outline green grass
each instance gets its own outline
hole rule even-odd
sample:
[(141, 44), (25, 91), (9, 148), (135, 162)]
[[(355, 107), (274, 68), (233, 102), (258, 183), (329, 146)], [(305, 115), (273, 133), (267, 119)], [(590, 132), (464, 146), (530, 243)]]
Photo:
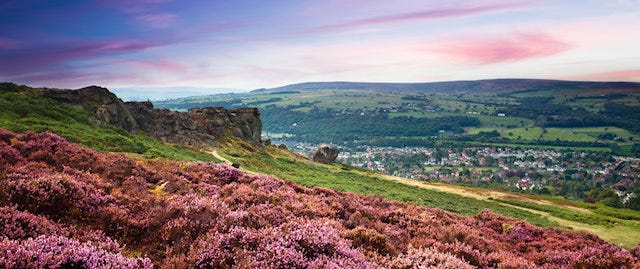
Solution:
[(473, 141), (469, 142), (465, 142), (471, 145), (492, 146), (507, 147), (517, 149), (542, 149), (565, 150), (577, 150), (584, 151), (605, 152), (610, 152), (612, 148), (606, 147), (579, 147), (557, 146), (552, 146), (529, 144), (522, 144), (512, 143), (492, 143), (478, 142)]
[[(539, 140), (544, 141), (557, 141), (580, 142), (596, 142), (604, 140), (598, 139), (598, 135), (609, 133), (615, 134), (619, 137), (629, 138), (630, 136), (636, 142), (640, 137), (624, 129), (613, 127), (598, 127), (576, 128), (548, 128), (530, 127), (516, 128), (499, 128), (487, 127), (471, 128), (466, 132), (469, 134), (476, 134), (480, 132), (486, 132), (497, 131), (500, 133), (501, 137), (510, 139), (517, 143), (516, 141), (535, 141)], [(632, 142), (618, 142), (617, 144), (621, 146), (634, 143)], [(613, 143), (613, 141), (603, 141), (605, 142)]]
[(615, 134), (619, 137), (631, 137), (635, 140), (640, 138), (638, 135), (621, 128), (610, 126), (603, 127), (596, 127), (574, 128), (570, 128), (574, 133), (581, 134), (585, 134), (597, 138), (597, 136), (603, 134), (607, 133), (611, 133)]
[(587, 231), (595, 234), (608, 241), (616, 244), (624, 248), (630, 249), (638, 246), (640, 238), (640, 212), (631, 210), (613, 208), (599, 204), (590, 204), (576, 201), (572, 201), (561, 198), (541, 197), (530, 195), (522, 195), (532, 199), (551, 203), (554, 205), (531, 203), (518, 200), (496, 199), (498, 201), (520, 207), (548, 213), (554, 220), (573, 229)]
[(539, 211), (546, 212), (553, 216), (564, 219), (581, 223), (592, 225), (596, 225), (601, 226), (610, 227), (619, 223), (619, 221), (611, 217), (605, 216), (599, 214), (587, 213), (569, 209), (568, 208), (550, 205), (546, 205), (531, 203), (515, 200), (511, 200), (495, 199), (496, 201), (521, 207), (528, 208)]
[(543, 129), (536, 127), (528, 127), (524, 128), (517, 128), (504, 130), (501, 132), (501, 136), (504, 137), (515, 140), (536, 140), (541, 137), (543, 133)]
[(586, 134), (578, 133), (574, 132), (571, 128), (546, 128), (546, 133), (543, 133), (542, 140), (549, 140), (551, 141), (556, 140), (561, 141), (584, 142), (593, 142), (597, 140), (597, 139), (593, 137)]
[(71, 142), (86, 146), (98, 151), (107, 152), (124, 152), (136, 154), (149, 158), (162, 158), (176, 160), (221, 162), (209, 154), (187, 147), (164, 144), (148, 136), (142, 135), (132, 135), (122, 129), (106, 124), (100, 124), (92, 116), (91, 112), (59, 103), (51, 99), (39, 97), (39, 90), (22, 89), (5, 84), (0, 84), (0, 127), (15, 132), (23, 132), (29, 130), (37, 132), (49, 131), (58, 134)]
[(399, 117), (403, 116), (421, 118), (436, 118), (448, 116), (464, 116), (476, 118), (481, 122), (481, 128), (490, 128), (495, 129), (506, 128), (510, 126), (524, 127), (533, 125), (533, 121), (529, 119), (522, 118), (516, 117), (501, 117), (494, 115), (481, 115), (467, 114), (464, 112), (459, 113), (449, 112), (426, 112), (415, 111), (411, 112), (399, 112), (389, 113), (389, 117)]
[(600, 204), (594, 204), (578, 201), (565, 199), (564, 197), (543, 197), (531, 195), (519, 194), (528, 198), (533, 199), (550, 202), (557, 205), (565, 206), (569, 206), (591, 210), (593, 212), (600, 215), (607, 216), (623, 220), (640, 220), (640, 211), (625, 209), (614, 208)]

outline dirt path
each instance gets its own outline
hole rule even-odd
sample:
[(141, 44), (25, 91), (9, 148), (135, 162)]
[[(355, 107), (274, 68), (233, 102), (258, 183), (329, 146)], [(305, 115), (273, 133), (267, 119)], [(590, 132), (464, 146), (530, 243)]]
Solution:
[(227, 159), (222, 156), (218, 154), (218, 152), (214, 150), (215, 151), (212, 151), (208, 152), (216, 158), (222, 161), (226, 164), (228, 165), (232, 165), (233, 163)]
[[(233, 166), (233, 162), (220, 155), (217, 151), (214, 150), (214, 151), (207, 152), (212, 155), (216, 158), (222, 161), (227, 165), (231, 166), (232, 164)], [(240, 169), (244, 172), (255, 175), (260, 175), (260, 173), (255, 172), (242, 167), (238, 168)]]
[(545, 205), (549, 205), (568, 208), (586, 213), (593, 213), (588, 209), (567, 205), (559, 205), (548, 201), (533, 199), (520, 195), (485, 189), (469, 189), (462, 186), (455, 186), (438, 183), (433, 183), (404, 178), (388, 175), (381, 175), (379, 176), (389, 180), (408, 185), (457, 194), (462, 196), (484, 200), (493, 199), (514, 200)]

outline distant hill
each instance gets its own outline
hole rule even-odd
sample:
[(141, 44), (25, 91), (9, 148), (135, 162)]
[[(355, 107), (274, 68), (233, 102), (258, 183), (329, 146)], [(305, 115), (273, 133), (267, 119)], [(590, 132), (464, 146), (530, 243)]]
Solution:
[(254, 90), (253, 93), (274, 93), (289, 92), (305, 90), (364, 90), (388, 92), (393, 91), (404, 93), (505, 93), (533, 91), (539, 91), (559, 89), (566, 90), (606, 90), (609, 92), (640, 94), (640, 83), (630, 82), (597, 82), (550, 80), (530, 79), (492, 79), (490, 80), (464, 81), (430, 82), (428, 83), (383, 83), (361, 82), (310, 82), (288, 85), (275, 88)]

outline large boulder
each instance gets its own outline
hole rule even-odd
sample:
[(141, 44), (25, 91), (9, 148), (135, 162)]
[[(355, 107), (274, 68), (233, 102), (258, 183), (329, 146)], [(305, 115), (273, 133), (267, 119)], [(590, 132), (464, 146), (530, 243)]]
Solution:
[(313, 161), (326, 164), (330, 164), (334, 162), (337, 157), (339, 153), (339, 151), (337, 147), (328, 145), (326, 144), (322, 144), (320, 145), (319, 145), (317, 150), (314, 154), (313, 157)]

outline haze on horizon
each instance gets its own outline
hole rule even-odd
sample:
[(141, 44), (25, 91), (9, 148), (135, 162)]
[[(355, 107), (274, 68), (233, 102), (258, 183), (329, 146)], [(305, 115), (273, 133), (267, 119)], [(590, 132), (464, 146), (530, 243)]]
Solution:
[(112, 88), (161, 87), (175, 86), (244, 89), (266, 88), (307, 81), (419, 82), (503, 78), (529, 78), (609, 81), (640, 81), (640, 0), (601, 1), (510, 1), (502, 0), (480, 1), (351, 0), (189, 1), (156, 0), (62, 1), (9, 0), (1, 2), (0, 37), (0, 80), (35, 86), (77, 88), (89, 85), (99, 85)]

